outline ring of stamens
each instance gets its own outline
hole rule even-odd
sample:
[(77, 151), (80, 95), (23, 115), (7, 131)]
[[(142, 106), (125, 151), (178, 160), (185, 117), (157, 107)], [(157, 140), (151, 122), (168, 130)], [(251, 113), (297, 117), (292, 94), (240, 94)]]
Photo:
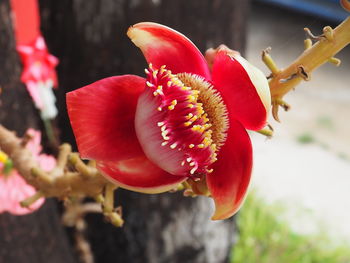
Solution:
[(228, 120), (226, 107), (220, 95), (211, 84), (206, 81), (201, 77), (197, 75), (187, 73), (173, 74), (163, 66), (159, 69), (154, 69), (150, 63), (148, 70), (145, 70), (147, 77), (146, 85), (150, 88), (158, 102), (157, 110), (162, 114), (162, 120), (156, 124), (159, 126), (163, 141), (160, 146), (166, 147), (183, 152), (184, 158), (180, 165), (189, 167), (190, 176), (198, 178), (213, 171), (208, 167), (217, 160), (217, 154), (221, 146), (225, 143), (228, 126)]

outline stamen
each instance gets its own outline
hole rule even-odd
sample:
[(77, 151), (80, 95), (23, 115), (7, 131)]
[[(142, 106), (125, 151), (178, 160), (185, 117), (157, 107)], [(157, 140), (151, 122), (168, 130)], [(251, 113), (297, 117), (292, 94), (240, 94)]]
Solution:
[(190, 176), (194, 178), (199, 175), (203, 175), (212, 172), (208, 167), (217, 160), (217, 152), (226, 139), (226, 135), (228, 127), (227, 110), (219, 93), (214, 89), (212, 85), (201, 77), (196, 75), (185, 73), (174, 75), (163, 66), (158, 70), (153, 68), (151, 64), (149, 68), (145, 70), (147, 77), (146, 85), (154, 95), (154, 99), (161, 118), (157, 125), (160, 129), (160, 133), (163, 139), (161, 146), (170, 145), (170, 149), (176, 149), (178, 153), (183, 154), (184, 161), (181, 162), (181, 166), (188, 167)]

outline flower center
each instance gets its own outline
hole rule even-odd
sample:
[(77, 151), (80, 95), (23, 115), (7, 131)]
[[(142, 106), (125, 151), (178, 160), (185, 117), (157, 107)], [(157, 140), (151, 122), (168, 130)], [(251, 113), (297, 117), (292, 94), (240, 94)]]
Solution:
[(227, 109), (218, 91), (208, 82), (203, 78), (197, 75), (187, 73), (173, 74), (163, 66), (159, 70), (153, 69), (151, 63), (148, 69), (146, 69), (147, 79), (146, 83), (153, 93), (153, 95), (157, 100), (158, 110), (161, 115), (161, 121), (157, 123), (163, 140), (161, 147), (169, 147), (182, 153), (184, 157), (181, 163), (181, 166), (187, 167), (190, 175), (195, 178), (199, 178), (205, 174), (212, 172), (209, 166), (217, 160), (217, 153), (225, 141), (228, 125)]

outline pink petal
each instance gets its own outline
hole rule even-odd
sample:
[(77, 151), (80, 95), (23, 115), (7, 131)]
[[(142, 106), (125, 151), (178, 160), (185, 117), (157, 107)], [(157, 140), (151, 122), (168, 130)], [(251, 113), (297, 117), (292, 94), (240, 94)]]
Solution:
[(41, 141), (41, 132), (30, 128), (26, 131), (26, 133), (29, 137), (30, 135), (30, 140), (27, 142), (26, 147), (27, 149), (31, 151), (31, 152), (34, 156), (38, 156), (42, 150)]
[(45, 200), (44, 198), (41, 198), (33, 204), (28, 208), (21, 207), (20, 202), (30, 197), (35, 194), (36, 190), (30, 185), (26, 183), (24, 179), (19, 175), (17, 171), (14, 171), (7, 177), (0, 175), (0, 190), (1, 188), (0, 195), (0, 212), (8, 212), (15, 215), (22, 215), (30, 213), (36, 210), (41, 207)]
[(210, 79), (210, 73), (206, 61), (201, 53), (195, 45), (186, 37), (180, 33), (168, 27), (156, 23), (145, 22), (139, 23), (129, 28), (127, 34), (137, 47), (139, 47), (143, 53), (148, 63), (152, 63), (157, 69), (164, 65), (174, 73), (178, 73), (185, 72), (200, 75), (207, 79)]
[(48, 172), (54, 169), (56, 165), (56, 159), (52, 156), (44, 154), (41, 154), (36, 158), (39, 165), (44, 171), (48, 171)]
[(108, 161), (132, 158), (143, 154), (135, 133), (134, 122), (137, 100), (145, 85), (145, 80), (140, 77), (132, 75), (124, 75), (103, 79), (94, 83), (74, 91), (67, 93), (67, 106), (71, 124), (73, 129), (81, 156), (85, 158)]
[(225, 219), (233, 215), (239, 208), (243, 201), (250, 181), (252, 166), (252, 148), (249, 136), (243, 126), (238, 121), (232, 120), (230, 122), (230, 127), (226, 143), (221, 149), (218, 155), (218, 160), (213, 164), (212, 168), (214, 169), (213, 173), (207, 175), (207, 184), (215, 202), (216, 210), (212, 218), (214, 220)]
[(164, 120), (163, 113), (158, 111), (157, 109), (159, 105), (153, 95), (151, 90), (145, 90), (141, 95), (138, 102), (135, 120), (135, 125), (137, 136), (145, 154), (148, 158), (162, 169), (174, 175), (184, 175), (188, 174), (189, 167), (180, 165), (186, 159), (183, 152), (176, 149), (172, 149), (169, 144), (162, 147), (163, 140), (161, 129), (157, 124)]
[(271, 102), (270, 92), (267, 80), (263, 73), (258, 69), (251, 65), (245, 59), (238, 55), (230, 54), (229, 56), (226, 52), (222, 51), (216, 55), (213, 67), (212, 76), (215, 87), (219, 90), (225, 99), (229, 112), (238, 120), (242, 123), (245, 128), (253, 130), (258, 130), (265, 127)]
[(168, 191), (174, 188), (183, 181), (187, 179), (187, 177), (174, 176), (160, 169), (152, 163), (143, 155), (132, 159), (117, 161), (118, 162), (105, 161), (97, 162), (97, 166), (101, 172), (102, 171), (106, 178), (121, 187), (133, 191), (145, 193), (159, 193)]

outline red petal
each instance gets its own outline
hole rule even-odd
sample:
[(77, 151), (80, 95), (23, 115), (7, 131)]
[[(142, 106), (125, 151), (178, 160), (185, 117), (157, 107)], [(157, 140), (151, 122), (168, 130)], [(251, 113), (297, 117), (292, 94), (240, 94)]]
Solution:
[(127, 34), (137, 47), (139, 47), (143, 53), (148, 63), (152, 63), (156, 68), (160, 68), (162, 65), (166, 65), (167, 69), (170, 69), (174, 74), (184, 72), (200, 75), (207, 79), (210, 79), (210, 73), (205, 59), (196, 46), (186, 37), (182, 34), (168, 27), (155, 23), (145, 22), (143, 23), (139, 23), (129, 28)]
[(183, 181), (187, 179), (187, 177), (174, 176), (160, 169), (152, 163), (144, 156), (140, 156), (135, 158), (116, 162), (97, 162), (97, 166), (102, 173), (110, 180), (121, 187), (133, 191), (145, 193), (159, 193), (168, 191), (174, 188)]
[(226, 54), (227, 53), (222, 51), (217, 54), (214, 62), (212, 76), (215, 87), (220, 91), (224, 98), (230, 114), (233, 114), (235, 118), (241, 122), (245, 128), (253, 130), (258, 130), (262, 128), (266, 125), (266, 121), (271, 103), (270, 91), (267, 80), (263, 73), (258, 69), (251, 65), (245, 59), (238, 55), (231, 56)]
[(132, 75), (124, 75), (103, 79), (94, 83), (74, 91), (67, 93), (67, 106), (71, 124), (73, 129), (81, 156), (85, 158), (108, 161), (132, 158), (143, 153), (136, 137), (134, 122), (137, 100), (145, 85), (145, 80), (140, 77)]
[(207, 175), (207, 184), (215, 202), (216, 210), (212, 218), (214, 220), (225, 219), (233, 215), (239, 208), (243, 201), (250, 181), (252, 166), (252, 148), (249, 136), (243, 126), (239, 122), (232, 120), (230, 123), (230, 127), (226, 143), (221, 149), (218, 155), (218, 160), (213, 165), (214, 172)]

